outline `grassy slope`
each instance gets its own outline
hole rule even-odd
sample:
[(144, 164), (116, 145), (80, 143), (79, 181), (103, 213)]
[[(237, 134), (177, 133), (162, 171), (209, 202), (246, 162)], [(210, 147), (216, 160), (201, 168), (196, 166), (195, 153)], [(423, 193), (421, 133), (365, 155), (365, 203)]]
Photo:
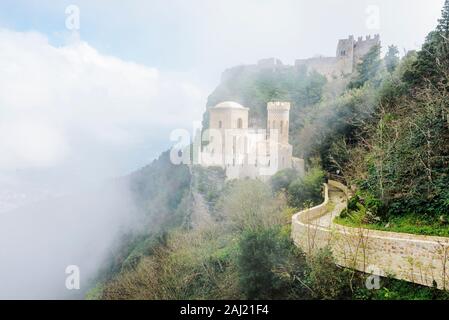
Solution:
[(443, 225), (438, 221), (431, 222), (427, 219), (414, 215), (410, 215), (408, 216), (402, 216), (389, 219), (389, 222), (385, 223), (362, 223), (356, 219), (349, 217), (342, 218), (340, 217), (335, 218), (334, 222), (345, 226), (357, 228), (365, 228), (374, 230), (395, 232), (402, 233), (422, 235), (435, 236), (449, 237), (449, 225)]

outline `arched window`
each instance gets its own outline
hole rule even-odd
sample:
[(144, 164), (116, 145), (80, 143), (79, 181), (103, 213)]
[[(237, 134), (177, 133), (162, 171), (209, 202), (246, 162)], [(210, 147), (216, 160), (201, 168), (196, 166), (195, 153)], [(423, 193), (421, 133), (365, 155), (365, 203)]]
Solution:
[(219, 129), (223, 128), (222, 127), (222, 121), (220, 120), (218, 124)]
[(280, 134), (283, 134), (283, 126), (284, 124), (282, 120), (280, 123)]
[(237, 122), (237, 125), (238, 129), (242, 129), (243, 125), (243, 121), (240, 117)]
[(273, 122), (272, 128), (275, 129), (276, 128), (274, 119)]

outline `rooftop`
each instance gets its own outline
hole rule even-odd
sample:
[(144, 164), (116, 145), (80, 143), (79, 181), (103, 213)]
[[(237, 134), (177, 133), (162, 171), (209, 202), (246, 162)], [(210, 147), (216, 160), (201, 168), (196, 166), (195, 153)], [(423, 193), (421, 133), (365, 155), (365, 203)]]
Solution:
[(215, 109), (240, 109), (245, 110), (249, 108), (246, 108), (240, 104), (236, 102), (228, 101), (220, 103), (213, 108)]

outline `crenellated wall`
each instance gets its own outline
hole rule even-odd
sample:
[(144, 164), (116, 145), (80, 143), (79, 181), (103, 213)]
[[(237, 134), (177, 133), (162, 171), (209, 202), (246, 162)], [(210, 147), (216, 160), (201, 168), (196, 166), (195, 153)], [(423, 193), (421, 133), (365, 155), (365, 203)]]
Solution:
[(307, 59), (299, 59), (295, 61), (296, 68), (306, 67), (309, 71), (313, 70), (327, 77), (330, 81), (333, 79), (342, 77), (353, 73), (357, 65), (361, 60), (369, 51), (373, 47), (381, 44), (380, 39), (380, 35), (377, 33), (374, 37), (368, 36), (364, 39), (360, 36), (357, 41), (352, 35), (345, 39), (340, 39), (337, 44), (336, 57), (318, 57)]
[[(365, 272), (376, 274), (382, 276), (388, 275), (398, 279), (429, 286), (435, 281), (440, 289), (448, 288), (449, 278), (448, 262), (449, 248), (449, 238), (441, 237), (424, 236), (346, 227), (331, 222), (335, 214), (345, 208), (349, 190), (341, 184), (331, 180), (325, 188), (326, 199), (323, 204), (314, 208), (300, 212), (292, 218), (292, 236), (295, 243), (309, 254), (323, 247), (330, 246), (337, 263), (342, 266)], [(327, 221), (327, 214), (329, 218), (329, 223), (325, 225), (322, 221)]]

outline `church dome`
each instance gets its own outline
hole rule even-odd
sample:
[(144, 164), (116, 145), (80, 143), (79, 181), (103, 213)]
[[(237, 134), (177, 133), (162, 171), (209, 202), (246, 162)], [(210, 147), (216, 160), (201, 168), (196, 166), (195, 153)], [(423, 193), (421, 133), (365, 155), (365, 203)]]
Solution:
[(247, 109), (240, 104), (236, 102), (228, 101), (220, 103), (213, 108), (217, 109)]

